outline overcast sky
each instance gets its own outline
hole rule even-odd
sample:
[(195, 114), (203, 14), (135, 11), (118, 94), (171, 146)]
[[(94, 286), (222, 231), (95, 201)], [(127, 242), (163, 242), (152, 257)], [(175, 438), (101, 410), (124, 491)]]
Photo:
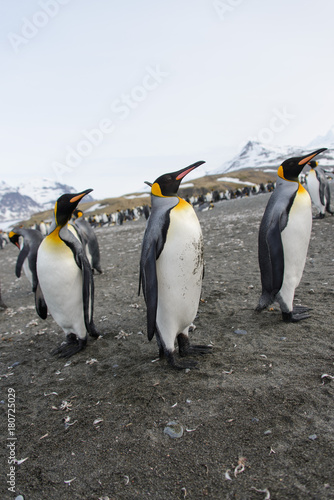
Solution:
[(215, 0), (36, 0), (0, 0), (1, 74), (0, 146), (1, 180), (15, 186), (33, 177), (45, 177), (69, 184), (79, 190), (92, 187), (95, 198), (119, 195), (142, 189), (144, 180), (152, 181), (163, 173), (179, 169), (198, 160), (207, 160), (199, 173), (214, 170), (237, 153), (244, 142), (251, 138), (270, 144), (305, 146), (316, 136), (325, 134), (333, 125), (334, 81), (333, 49), (334, 45), (334, 2), (330, 0)]

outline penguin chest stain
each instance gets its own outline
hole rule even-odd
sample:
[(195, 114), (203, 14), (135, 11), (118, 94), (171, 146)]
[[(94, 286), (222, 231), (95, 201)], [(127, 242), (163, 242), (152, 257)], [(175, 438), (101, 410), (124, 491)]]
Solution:
[(195, 213), (191, 207), (187, 207), (180, 212), (171, 212), (170, 225), (167, 234), (164, 251), (169, 254), (169, 258), (174, 262), (174, 270), (178, 269), (180, 277), (190, 279), (191, 275), (195, 280), (197, 276), (202, 274), (203, 266), (203, 238), (199, 222)]

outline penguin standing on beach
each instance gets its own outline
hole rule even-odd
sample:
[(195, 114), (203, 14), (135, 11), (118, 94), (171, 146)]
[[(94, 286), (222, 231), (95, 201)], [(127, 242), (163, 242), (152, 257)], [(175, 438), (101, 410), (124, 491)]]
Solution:
[(296, 322), (309, 317), (307, 308), (301, 306), (292, 308), (295, 290), (301, 279), (304, 268), (311, 233), (312, 219), (311, 199), (308, 192), (299, 182), (298, 177), (305, 165), (326, 148), (322, 148), (305, 156), (292, 158), (284, 161), (278, 170), (276, 188), (270, 198), (261, 222), (259, 233), (259, 264), (261, 273), (262, 293), (256, 310), (259, 312), (277, 300), (281, 308), (283, 320), (287, 322)]
[(94, 293), (94, 286), (92, 270), (81, 242), (70, 224), (68, 224), (74, 210), (83, 197), (92, 191), (92, 188), (76, 194), (64, 194), (56, 202), (54, 212), (54, 218), (48, 234), (39, 247), (37, 258), (37, 273), (39, 282), (36, 293), (36, 310), (40, 317), (46, 318), (48, 309), (56, 322), (64, 331), (67, 336), (67, 342), (54, 350), (52, 354), (58, 354), (62, 357), (69, 357), (85, 348), (87, 341), (87, 332), (94, 337), (99, 337), (93, 321)]
[(37, 253), (40, 245), (43, 239), (43, 236), (40, 231), (33, 229), (28, 229), (16, 227), (11, 231), (9, 233), (9, 238), (12, 243), (19, 248), (20, 252), (17, 259), (15, 271), (16, 276), (20, 279), (22, 268), (23, 268), (25, 274), (31, 284), (33, 293), (36, 292), (38, 281), (36, 267)]
[(98, 241), (94, 230), (88, 221), (86, 221), (83, 215), (83, 212), (76, 208), (73, 213), (74, 219), (74, 226), (77, 231), (81, 241), (83, 245), (88, 259), (91, 265), (92, 269), (96, 271), (101, 275), (102, 271), (100, 261), (100, 253)]
[(324, 219), (326, 211), (332, 215), (334, 214), (330, 209), (330, 194), (329, 183), (327, 179), (324, 171), (318, 166), (318, 162), (315, 160), (311, 160), (308, 165), (311, 167), (306, 179), (307, 187), (309, 193), (312, 201), (315, 206), (319, 211), (319, 214), (312, 218), (316, 219)]
[(197, 217), (191, 205), (176, 195), (181, 181), (187, 174), (204, 163), (200, 161), (178, 171), (160, 176), (151, 186), (151, 212), (143, 239), (140, 264), (140, 278), (147, 307), (147, 331), (149, 341), (156, 335), (159, 351), (159, 358), (165, 356), (170, 365), (178, 370), (193, 366), (194, 362), (177, 364), (174, 357), (175, 342), (177, 338), (180, 357), (198, 353), (203, 354), (210, 351), (210, 346), (191, 346), (188, 337), (189, 328), (194, 321), (198, 308), (201, 291), (203, 272), (203, 239), (200, 225)]

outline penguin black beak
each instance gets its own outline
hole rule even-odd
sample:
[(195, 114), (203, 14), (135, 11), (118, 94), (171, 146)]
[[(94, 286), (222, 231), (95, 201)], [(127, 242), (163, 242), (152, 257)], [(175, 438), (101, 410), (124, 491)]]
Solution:
[(322, 148), (318, 150), (301, 158), (299, 162), (298, 161), (298, 165), (302, 166), (308, 163), (317, 155), (321, 153), (326, 150), (328, 149), (326, 148)]
[(204, 161), (199, 161), (183, 169), (181, 169), (178, 173), (177, 171), (176, 180), (180, 180), (182, 179), (189, 173), (196, 168), (200, 166), (206, 162)]
[(86, 195), (93, 191), (93, 189), (88, 189), (84, 191), (77, 194), (72, 198), (70, 199), (70, 203), (74, 203), (78, 202)]
[(150, 187), (152, 187), (153, 184), (147, 181), (144, 181), (144, 183), (148, 185)]

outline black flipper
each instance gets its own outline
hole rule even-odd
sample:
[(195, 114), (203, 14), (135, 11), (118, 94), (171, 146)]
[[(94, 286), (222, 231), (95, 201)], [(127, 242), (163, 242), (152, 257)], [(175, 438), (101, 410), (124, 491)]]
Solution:
[(46, 303), (41, 289), (39, 284), (38, 282), (37, 287), (35, 293), (35, 306), (37, 314), (39, 315), (41, 319), (45, 320), (47, 317), (47, 312), (48, 312)]
[(146, 258), (142, 265), (141, 270), (141, 279), (143, 287), (143, 292), (147, 308), (147, 330), (148, 340), (151, 341), (154, 335), (156, 328), (156, 317), (158, 298), (158, 288), (156, 270), (156, 250), (155, 245), (152, 244), (146, 255)]
[(259, 261), (261, 273), (262, 289), (262, 294), (256, 310), (261, 311), (275, 300), (275, 297), (282, 285), (284, 272), (284, 255), (281, 237), (281, 231), (278, 217), (274, 217), (266, 231), (266, 232), (260, 230), (259, 237)]
[(140, 264), (139, 291), (140, 293), (140, 284), (142, 284), (143, 292), (147, 308), (147, 327), (148, 339), (151, 340), (156, 332), (156, 316), (158, 300), (158, 286), (156, 272), (156, 261), (159, 257), (163, 249), (165, 243), (170, 221), (170, 210), (178, 204), (178, 198), (174, 197), (168, 198), (160, 198), (152, 195), (152, 210), (148, 222), (143, 240)]

